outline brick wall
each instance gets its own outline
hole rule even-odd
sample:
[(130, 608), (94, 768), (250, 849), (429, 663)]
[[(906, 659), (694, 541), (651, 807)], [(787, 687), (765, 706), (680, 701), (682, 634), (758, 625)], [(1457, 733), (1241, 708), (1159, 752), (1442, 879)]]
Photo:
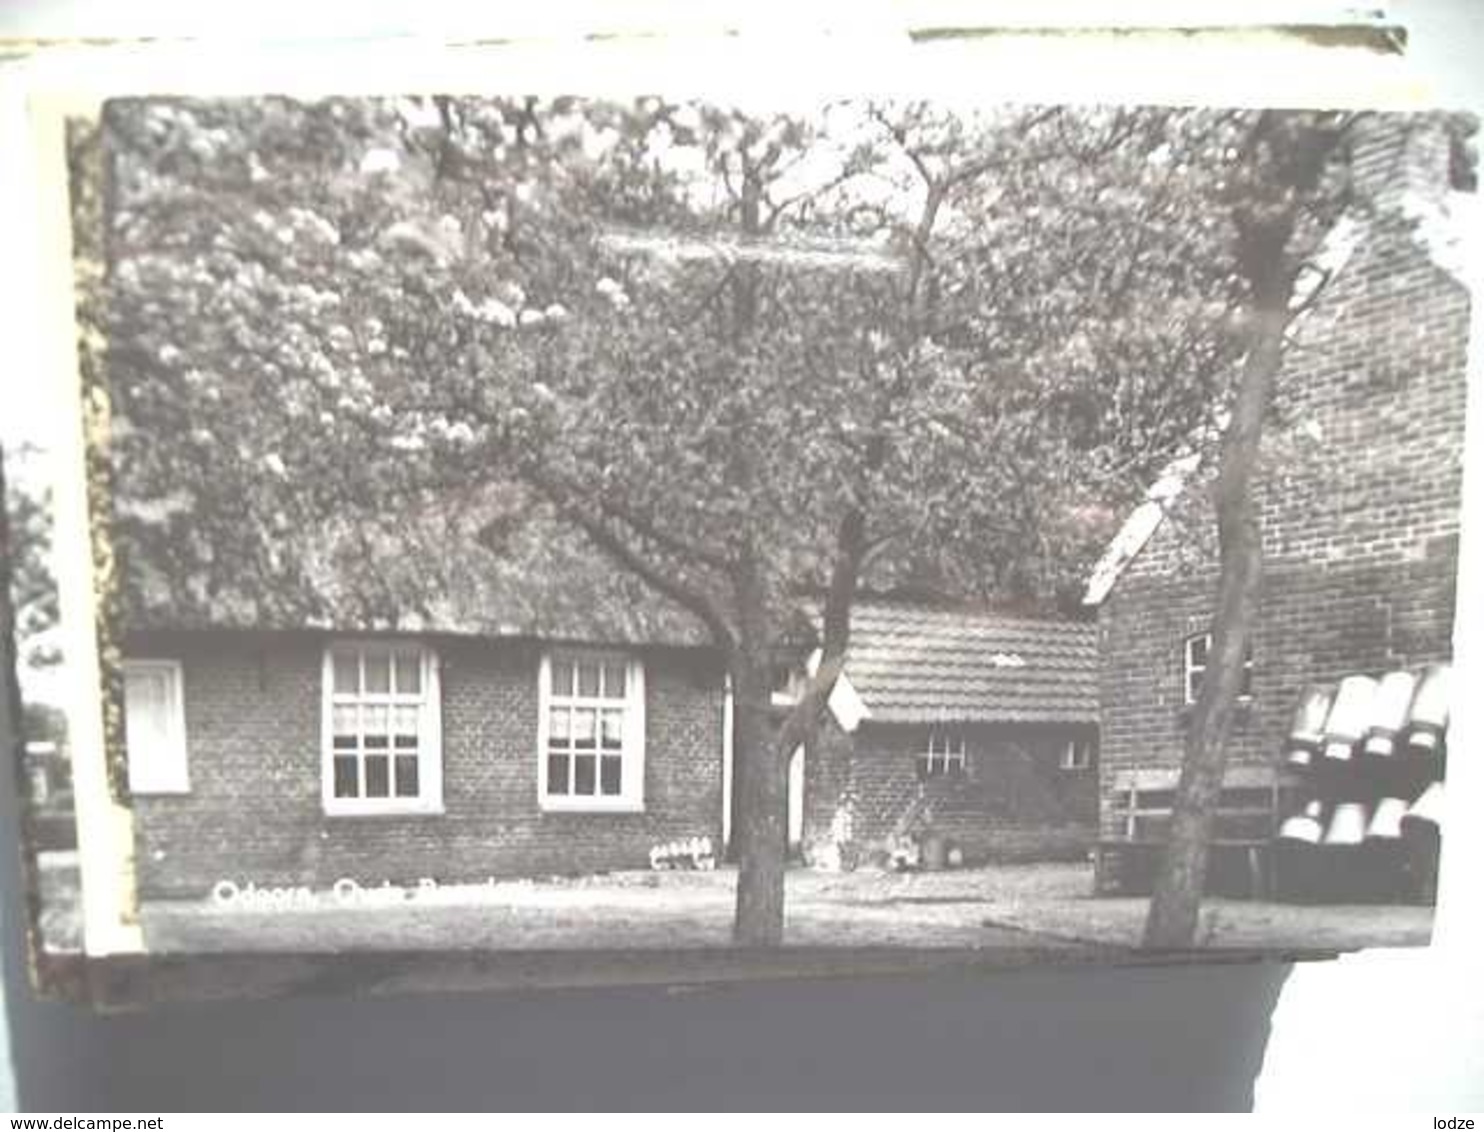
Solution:
[[(1301, 684), (1351, 673), (1417, 665), (1451, 656), (1463, 442), (1468, 301), (1465, 290), (1439, 266), (1399, 208), (1400, 190), (1381, 194), (1382, 208), (1316, 308), (1299, 320), (1277, 389), (1275, 413), (1265, 438), (1258, 497), (1263, 533), (1265, 576), (1253, 647), (1254, 699), (1237, 719), (1230, 756), (1235, 764), (1273, 761)], [(1179, 765), (1185, 728), (1182, 643), (1187, 635), (1209, 629), (1217, 576), (1208, 478), (1198, 478), (1121, 578), (1101, 610), (1102, 785), (1106, 797), (1113, 774), (1126, 769)], [(1362, 179), (1388, 178), (1410, 191), (1446, 183), (1446, 149), (1422, 122), (1401, 141), (1392, 127), (1367, 137), (1356, 160)]]
[(542, 813), (537, 805), (537, 647), (517, 642), (437, 642), (441, 673), (444, 813), (424, 816), (331, 817), (322, 813), (320, 729), (322, 641), (306, 638), (183, 638), (130, 652), (182, 661), (191, 793), (135, 798), (137, 865), (143, 895), (204, 896), (218, 880), (326, 887), (345, 876), (363, 885), (412, 883), (426, 876), (442, 883), (647, 867), (650, 845), (678, 837), (721, 835), (721, 700), (720, 667), (704, 655), (657, 652), (646, 655), (645, 811), (637, 814)]
[[(865, 860), (883, 851), (892, 837), (904, 831), (903, 819), (922, 799), (926, 807), (904, 832), (916, 834), (929, 824), (963, 850), (966, 862), (1081, 856), (1093, 841), (1097, 810), (1097, 770), (1065, 770), (1059, 765), (1066, 742), (1073, 736), (1091, 736), (1091, 729), (971, 725), (960, 728), (966, 737), (966, 773), (919, 779), (916, 755), (927, 745), (927, 727), (867, 723), (853, 736), (844, 735), (836, 726), (826, 726), (806, 765), (806, 846), (826, 844), (846, 830), (852, 855)], [(849, 815), (842, 824), (836, 813), (843, 806)]]

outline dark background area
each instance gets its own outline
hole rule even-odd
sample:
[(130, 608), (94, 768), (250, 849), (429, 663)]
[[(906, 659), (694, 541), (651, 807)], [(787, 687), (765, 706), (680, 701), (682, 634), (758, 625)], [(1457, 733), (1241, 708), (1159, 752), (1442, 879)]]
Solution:
[(305, 1000), (162, 1008), (132, 1016), (93, 1018), (75, 1007), (19, 1001), (18, 987), (10, 990), (20, 1104), (30, 1112), (303, 1109), (760, 1109), (783, 1108), (902, 1109), (1223, 1110), (1248, 1108), (1281, 968), (1265, 965), (1242, 968), (1015, 973), (965, 980), (837, 981), (788, 986), (775, 984), (673, 993), (649, 989), (345, 1001)]

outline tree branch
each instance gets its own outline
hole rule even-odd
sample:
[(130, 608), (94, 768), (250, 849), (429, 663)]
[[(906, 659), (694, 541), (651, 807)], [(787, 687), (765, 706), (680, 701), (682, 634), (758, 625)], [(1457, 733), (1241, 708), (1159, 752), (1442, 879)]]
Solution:
[(718, 646), (727, 649), (735, 647), (736, 635), (719, 603), (701, 587), (689, 582), (652, 560), (600, 517), (593, 514), (558, 484), (535, 470), (528, 469), (524, 476), (564, 517), (582, 530), (596, 546), (655, 590), (697, 617), (709, 630)]

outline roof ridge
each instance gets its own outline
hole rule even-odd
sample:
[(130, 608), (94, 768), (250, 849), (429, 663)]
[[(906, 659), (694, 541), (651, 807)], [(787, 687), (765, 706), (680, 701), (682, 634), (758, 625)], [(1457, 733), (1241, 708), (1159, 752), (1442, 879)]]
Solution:
[(1096, 622), (1074, 614), (1062, 613), (1044, 615), (1014, 614), (1004, 613), (982, 607), (966, 606), (945, 607), (922, 605), (901, 605), (876, 601), (858, 602), (852, 608), (852, 620), (861, 613), (898, 611), (911, 616), (965, 617), (1002, 624), (1020, 624), (1057, 627), (1070, 626), (1095, 626)]

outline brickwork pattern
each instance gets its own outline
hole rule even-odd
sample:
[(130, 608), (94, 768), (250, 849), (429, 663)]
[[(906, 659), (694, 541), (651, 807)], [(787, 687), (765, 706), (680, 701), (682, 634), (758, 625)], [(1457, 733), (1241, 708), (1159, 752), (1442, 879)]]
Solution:
[(648, 849), (658, 841), (694, 836), (720, 837), (722, 696), (720, 667), (707, 656), (673, 649), (646, 655), (645, 811), (633, 814), (543, 813), (537, 800), (537, 646), (495, 641), (438, 642), (442, 700), (444, 813), (435, 815), (354, 817), (324, 815), (321, 800), (321, 670), (324, 641), (279, 636), (250, 647), (241, 639), (222, 635), (151, 652), (182, 661), (191, 788), (189, 795), (141, 797), (134, 801), (139, 883), (144, 896), (204, 896), (217, 881), (325, 887), (344, 877), (365, 885), (414, 883), (424, 877), (446, 883), (648, 867)]
[[(1059, 765), (1068, 739), (1093, 735), (1091, 728), (976, 724), (963, 726), (968, 763), (965, 773), (919, 778), (917, 754), (925, 748), (929, 728), (910, 725), (880, 725), (867, 723), (852, 737), (831, 726), (824, 729), (808, 763), (810, 787), (826, 781), (844, 785), (834, 793), (815, 792), (819, 805), (806, 796), (806, 843), (826, 842), (839, 827), (834, 818), (838, 805), (848, 805), (851, 848), (863, 860), (884, 849), (894, 834), (921, 832), (927, 822), (963, 851), (966, 863), (1075, 857), (1085, 853), (1095, 836), (1097, 808), (1097, 768), (1066, 770)], [(923, 818), (901, 826), (922, 800)]]

